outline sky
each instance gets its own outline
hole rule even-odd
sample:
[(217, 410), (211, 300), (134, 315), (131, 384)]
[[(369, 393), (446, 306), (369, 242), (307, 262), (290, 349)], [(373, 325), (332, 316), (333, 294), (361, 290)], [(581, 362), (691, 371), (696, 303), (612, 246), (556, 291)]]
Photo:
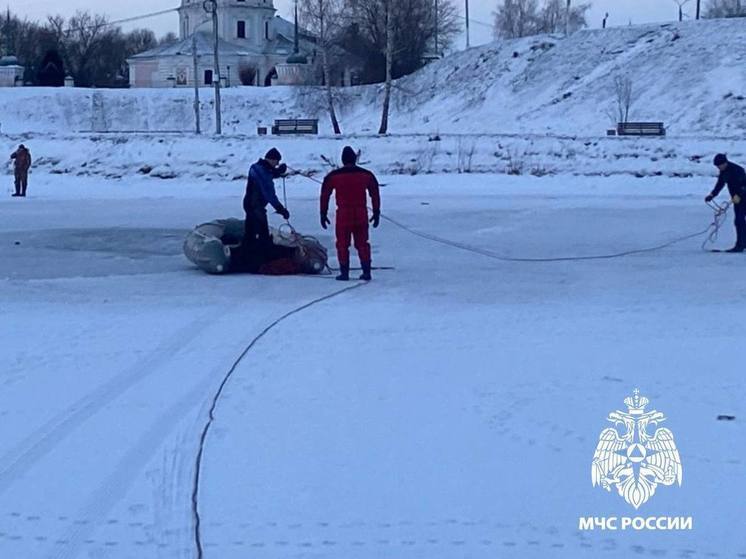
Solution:
[[(164, 10), (178, 6), (181, 0), (111, 0), (105, 4), (98, 0), (13, 0), (11, 4), (12, 11), (30, 19), (42, 20), (49, 14), (71, 15), (76, 9), (86, 9), (99, 13), (104, 13), (112, 19), (121, 19)], [(594, 0), (588, 18), (590, 27), (600, 27), (605, 13), (609, 13), (608, 25), (613, 26), (642, 23), (671, 21), (677, 18), (677, 6), (674, 0)], [(491, 24), (497, 0), (470, 0), (471, 44), (478, 44), (490, 41), (492, 37)], [(135, 27), (149, 27), (159, 35), (178, 30), (178, 16), (174, 13), (142, 20), (134, 24), (123, 25), (124, 30)], [(292, 0), (274, 0), (279, 15), (289, 17), (291, 13)], [(463, 15), (465, 0), (455, 0)], [(685, 7), (692, 14), (695, 0)], [(573, 0), (575, 4), (582, 0)]]

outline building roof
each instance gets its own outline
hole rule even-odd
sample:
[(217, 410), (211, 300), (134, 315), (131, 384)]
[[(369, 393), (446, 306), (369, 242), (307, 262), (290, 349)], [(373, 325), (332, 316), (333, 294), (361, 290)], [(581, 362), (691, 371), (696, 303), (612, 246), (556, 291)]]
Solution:
[[(230, 42), (219, 38), (219, 54), (224, 55), (246, 56), (269, 55), (289, 56), (293, 51), (294, 24), (276, 15), (272, 22), (273, 29), (276, 34), (276, 38), (265, 42), (264, 47), (258, 47), (248, 43)], [(173, 56), (192, 56), (192, 37), (172, 43), (159, 46), (153, 49), (131, 56), (128, 60), (134, 61)], [(194, 36), (196, 43), (198, 56), (212, 56), (214, 51), (213, 39), (211, 33), (199, 30)], [(300, 28), (301, 51), (309, 52), (309, 47), (315, 42), (314, 36), (307, 31)]]
[[(191, 37), (172, 43), (161, 45), (153, 49), (132, 56), (128, 59), (134, 60), (147, 59), (159, 57), (178, 56), (192, 56), (193, 42), (193, 38), (196, 43), (197, 56), (203, 56), (212, 55), (214, 51), (213, 37), (207, 32), (197, 32)], [(226, 54), (247, 55), (256, 53), (244, 47), (219, 39), (218, 43), (220, 54)]]

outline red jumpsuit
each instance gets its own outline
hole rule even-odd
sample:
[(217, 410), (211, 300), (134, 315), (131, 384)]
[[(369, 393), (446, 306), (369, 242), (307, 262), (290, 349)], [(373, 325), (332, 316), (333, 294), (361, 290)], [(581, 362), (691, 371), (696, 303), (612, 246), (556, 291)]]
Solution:
[(371, 251), (369, 240), (367, 201), (366, 193), (370, 195), (373, 211), (380, 212), (380, 195), (378, 182), (373, 173), (355, 165), (347, 165), (328, 174), (324, 179), (321, 191), (320, 210), (322, 215), (327, 215), (332, 192), (334, 192), (337, 206), (336, 219), (336, 245), (339, 264), (343, 266), (349, 266), (350, 257), (349, 252), (350, 243), (354, 238), (354, 245), (358, 253), (361, 263), (371, 263)]

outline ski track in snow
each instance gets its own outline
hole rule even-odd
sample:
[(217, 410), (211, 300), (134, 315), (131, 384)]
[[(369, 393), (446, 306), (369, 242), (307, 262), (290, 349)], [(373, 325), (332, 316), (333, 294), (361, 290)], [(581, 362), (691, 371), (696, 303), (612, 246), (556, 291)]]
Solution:
[(76, 428), (93, 417), (98, 411), (148, 376), (157, 373), (160, 366), (172, 359), (175, 353), (190, 343), (200, 334), (211, 312), (206, 313), (175, 333), (146, 357), (141, 359), (134, 365), (116, 376), (108, 382), (79, 400), (26, 438), (0, 458), (0, 495), (21, 477), (38, 461), (42, 459), (65, 440)]

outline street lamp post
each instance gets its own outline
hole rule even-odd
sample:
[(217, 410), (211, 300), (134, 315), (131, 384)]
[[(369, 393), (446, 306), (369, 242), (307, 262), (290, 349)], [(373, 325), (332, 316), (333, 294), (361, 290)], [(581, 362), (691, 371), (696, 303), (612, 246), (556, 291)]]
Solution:
[(470, 46), (470, 29), (469, 20), (470, 20), (469, 13), (469, 0), (465, 0), (465, 16), (466, 40), (466, 44), (467, 50)]
[(221, 84), (221, 80), (219, 60), (219, 44), (218, 21), (218, 15), (217, 0), (205, 0), (203, 4), (204, 10), (212, 15), (214, 42), (214, 70), (213, 83), (215, 90), (216, 131), (217, 136), (222, 134), (221, 109), (221, 97), (220, 92)]
[(195, 97), (194, 101), (194, 105), (196, 128), (196, 134), (201, 134), (200, 107), (199, 87), (198, 76), (198, 62), (196, 38), (196, 30), (192, 36), (192, 51), (194, 72), (193, 76), (194, 88), (194, 93)]

